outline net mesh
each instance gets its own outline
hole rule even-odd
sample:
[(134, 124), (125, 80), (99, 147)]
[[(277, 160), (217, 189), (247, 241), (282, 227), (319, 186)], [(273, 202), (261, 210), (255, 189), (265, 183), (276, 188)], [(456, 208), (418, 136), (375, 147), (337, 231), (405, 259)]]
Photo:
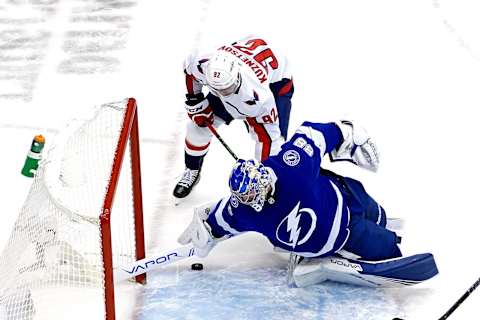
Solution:
[[(73, 121), (63, 133), (59, 134), (41, 162), (28, 196), (14, 225), (14, 229), (0, 258), (0, 319), (16, 320), (37, 319), (65, 319), (60, 308), (53, 307), (60, 301), (82, 305), (77, 296), (91, 296), (104, 314), (104, 275), (99, 217), (102, 212), (119, 138), (127, 108), (127, 100), (94, 108), (93, 115), (87, 119)], [(113, 267), (135, 261), (135, 243), (133, 197), (129, 145), (127, 145), (113, 204), (111, 218)]]

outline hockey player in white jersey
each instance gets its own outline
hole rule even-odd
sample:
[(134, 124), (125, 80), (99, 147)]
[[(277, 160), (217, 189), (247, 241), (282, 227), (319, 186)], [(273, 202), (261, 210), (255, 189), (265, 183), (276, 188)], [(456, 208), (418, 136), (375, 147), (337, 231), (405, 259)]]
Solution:
[(377, 286), (388, 285), (409, 285), (429, 279), (438, 273), (433, 256), (428, 253), (403, 258), (399, 247), (400, 237), (386, 227), (387, 219), (384, 209), (367, 193), (359, 181), (321, 169), (320, 165), (323, 157), (328, 153), (333, 161), (345, 160), (375, 172), (378, 167), (378, 155), (376, 145), (362, 128), (347, 121), (334, 123), (318, 123), (304, 122), (289, 141), (282, 145), (280, 152), (260, 163), (255, 160), (238, 160), (234, 167), (229, 180), (231, 195), (195, 210), (192, 222), (179, 238), (181, 244), (193, 243), (197, 255), (205, 257), (218, 242), (248, 231), (260, 232), (276, 247), (305, 258), (293, 271), (296, 284), (300, 286), (316, 283), (328, 278), (357, 284)]
[[(183, 198), (187, 196), (199, 179), (203, 160), (209, 148), (212, 134), (207, 126), (211, 125), (216, 128), (235, 119), (244, 120), (249, 132), (255, 143), (255, 158), (259, 161), (277, 153), (287, 136), (293, 90), (293, 83), (286, 58), (277, 51), (272, 50), (271, 46), (265, 40), (255, 37), (248, 37), (242, 40), (221, 47), (209, 54), (192, 54), (186, 59), (184, 67), (187, 91), (185, 106), (188, 115), (192, 121), (188, 123), (185, 141), (185, 172), (173, 191), (174, 197)], [(202, 91), (205, 87), (208, 91), (207, 96)]]

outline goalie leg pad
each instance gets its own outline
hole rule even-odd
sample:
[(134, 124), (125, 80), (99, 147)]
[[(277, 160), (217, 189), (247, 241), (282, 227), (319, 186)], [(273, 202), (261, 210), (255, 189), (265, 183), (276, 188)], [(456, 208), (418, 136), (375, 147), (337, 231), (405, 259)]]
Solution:
[(336, 256), (323, 258), (304, 259), (296, 267), (293, 273), (293, 278), (296, 286), (301, 287), (322, 283), (327, 280), (369, 287), (403, 287), (420, 283), (433, 277), (438, 274), (438, 270), (433, 255), (429, 253), (424, 253), (411, 256), (385, 260), (381, 261), (367, 261), (341, 258)]

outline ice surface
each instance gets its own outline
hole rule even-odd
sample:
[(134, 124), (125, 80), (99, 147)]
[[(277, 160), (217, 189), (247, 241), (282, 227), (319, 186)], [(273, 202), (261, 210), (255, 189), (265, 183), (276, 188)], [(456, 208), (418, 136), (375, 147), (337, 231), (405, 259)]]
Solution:
[(140, 319), (201, 319), (206, 318), (217, 319), (333, 319), (357, 314), (358, 319), (385, 319), (385, 314), (398, 312), (398, 308), (386, 292), (382, 291), (348, 286), (334, 283), (330, 283), (306, 289), (300, 288), (288, 288), (285, 284), (286, 276), (284, 268), (247, 268), (236, 270), (229, 268), (217, 270), (206, 270), (202, 272), (196, 272), (185, 270), (178, 273), (178, 281), (169, 286), (162, 286), (163, 281), (168, 282), (168, 273), (154, 276), (150, 283), (151, 289), (147, 289), (144, 294), (145, 307), (139, 313)]

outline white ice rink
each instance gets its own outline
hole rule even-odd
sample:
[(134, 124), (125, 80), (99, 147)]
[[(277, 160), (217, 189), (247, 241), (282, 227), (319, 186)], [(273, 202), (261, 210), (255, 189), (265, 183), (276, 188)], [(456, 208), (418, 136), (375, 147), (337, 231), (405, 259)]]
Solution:
[[(327, 164), (327, 168), (362, 180), (369, 193), (385, 207), (387, 215), (404, 218), (406, 222), (401, 249), (405, 255), (432, 251), (441, 274), (424, 284), (404, 289), (369, 289), (330, 283), (302, 289), (291, 289), (286, 286), (286, 257), (273, 252), (271, 246), (259, 235), (247, 234), (221, 244), (205, 260), (194, 259), (149, 275), (149, 283), (128, 296), (131, 305), (122, 309), (119, 319), (377, 319), (438, 319), (480, 275), (478, 249), (480, 233), (479, 186), (480, 176), (477, 114), (480, 103), (480, 4), (473, 0), (255, 1), (187, 0), (181, 1), (1, 0), (0, 8), (0, 251), (6, 242), (33, 180), (19, 174), (33, 136), (42, 133), (50, 143), (69, 118), (80, 116), (90, 106), (134, 96), (137, 100), (139, 111), (147, 254), (177, 247), (176, 238), (190, 221), (193, 206), (225, 195), (232, 159), (217, 141), (213, 141), (202, 172), (202, 179), (190, 197), (178, 206), (174, 206), (171, 192), (183, 169), (183, 144), (185, 125), (188, 119), (183, 108), (184, 86), (182, 63), (189, 51), (207, 49), (252, 33), (264, 37), (284, 51), (291, 62), (295, 86), (290, 133), (304, 120), (329, 121), (348, 115), (360, 121), (376, 139), (382, 156), (380, 171), (374, 174), (349, 165)], [(240, 157), (252, 157), (254, 147), (240, 121), (218, 131)], [(472, 294), (449, 319), (479, 319), (480, 291)], [(206, 268), (200, 272), (190, 271), (191, 261), (201, 261)], [(87, 315), (69, 314), (68, 319), (94, 319)]]

